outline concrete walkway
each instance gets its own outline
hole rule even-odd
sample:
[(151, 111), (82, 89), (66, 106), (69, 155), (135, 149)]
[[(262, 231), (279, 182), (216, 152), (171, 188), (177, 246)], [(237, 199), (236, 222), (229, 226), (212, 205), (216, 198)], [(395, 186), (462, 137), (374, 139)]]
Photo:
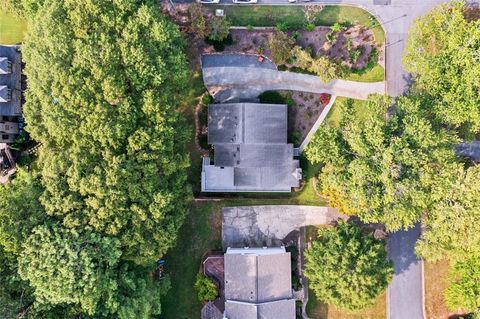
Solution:
[(203, 75), (204, 83), (214, 96), (217, 101), (224, 102), (239, 99), (253, 99), (263, 92), (273, 90), (287, 90), (317, 93), (327, 93), (332, 95), (341, 96), (358, 99), (367, 99), (370, 94), (385, 94), (385, 82), (366, 83), (342, 80), (335, 80), (328, 83), (322, 83), (317, 76), (267, 69), (263, 69), (248, 67), (239, 67), (229, 66), (227, 67), (207, 67), (203, 68)]
[(303, 152), (320, 126), (323, 122), (328, 114), (336, 99), (336, 95), (332, 95), (328, 104), (327, 104), (322, 112), (305, 138), (299, 147), (299, 149), (300, 153), (304, 153)]

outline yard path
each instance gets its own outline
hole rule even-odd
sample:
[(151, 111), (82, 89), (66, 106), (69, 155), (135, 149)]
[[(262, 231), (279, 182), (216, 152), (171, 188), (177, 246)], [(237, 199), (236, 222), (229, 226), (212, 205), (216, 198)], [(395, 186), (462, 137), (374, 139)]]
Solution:
[(303, 153), (304, 149), (305, 149), (320, 126), (323, 123), (327, 116), (336, 99), (336, 95), (332, 95), (328, 104), (327, 104), (322, 112), (305, 138), (299, 147), (300, 154), (301, 153)]
[(342, 96), (357, 99), (367, 99), (370, 94), (385, 94), (385, 82), (366, 83), (360, 82), (341, 80), (334, 80), (328, 83), (322, 83), (317, 76), (262, 68), (227, 66), (222, 66), (218, 67), (203, 67), (203, 79), (206, 86), (218, 102), (236, 101), (236, 99), (245, 100), (257, 98), (262, 92), (273, 90), (285, 90), (315, 93), (326, 93), (337, 96)]

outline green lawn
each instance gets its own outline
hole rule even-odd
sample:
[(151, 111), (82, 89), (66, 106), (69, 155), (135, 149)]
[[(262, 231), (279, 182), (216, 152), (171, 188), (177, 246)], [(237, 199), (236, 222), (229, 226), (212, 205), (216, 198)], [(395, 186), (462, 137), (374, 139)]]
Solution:
[(346, 80), (347, 80), (363, 82), (379, 82), (384, 81), (385, 77), (385, 71), (383, 67), (381, 65), (377, 64), (376, 66), (369, 70), (364, 72), (355, 73), (351, 73), (344, 77), (342, 78)]
[[(351, 99), (343, 97), (337, 97), (332, 107), (325, 120), (325, 123), (333, 127), (338, 127), (344, 112), (347, 111), (353, 112), (356, 116), (361, 118), (364, 116), (364, 112), (361, 111), (367, 101), (361, 100)], [(348, 106), (346, 102), (350, 100), (352, 102), (352, 106)]]
[(24, 20), (18, 19), (12, 16), (0, 11), (0, 44), (17, 44), (22, 42), (25, 33), (27, 29), (27, 22)]
[[(226, 6), (219, 5), (215, 6), (211, 6), (212, 9), (221, 8), (225, 10), (225, 14), (230, 20), (233, 26), (275, 26), (279, 23), (284, 23), (292, 29), (296, 29), (303, 28), (306, 24), (303, 6), (266, 6), (262, 5), (248, 6)], [(357, 7), (345, 6), (336, 6), (328, 5), (320, 12), (315, 15), (314, 24), (321, 26), (331, 26), (336, 23), (345, 23), (360, 24), (373, 30), (376, 42), (383, 43), (385, 39), (383, 28), (379, 24), (375, 17), (366, 11)]]

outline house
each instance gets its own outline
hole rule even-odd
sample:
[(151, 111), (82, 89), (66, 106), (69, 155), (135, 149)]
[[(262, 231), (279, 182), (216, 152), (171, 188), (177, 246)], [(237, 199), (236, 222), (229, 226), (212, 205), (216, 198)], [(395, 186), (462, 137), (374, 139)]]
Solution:
[(293, 298), (291, 278), (291, 257), (284, 247), (274, 248), (228, 248), (224, 256), (225, 270), (225, 304), (224, 319), (295, 319), (295, 299)]
[(17, 135), (19, 134), (19, 123), (22, 113), (22, 83), (21, 78), (22, 74), (21, 55), (19, 51), (19, 46), (12, 46), (0, 45), (0, 143), (12, 143)]
[(299, 161), (294, 159), (295, 152), (293, 144), (287, 144), (287, 105), (248, 103), (235, 103), (231, 104), (214, 104), (209, 106), (208, 113), (208, 143), (214, 146), (214, 165), (208, 157), (204, 158), (202, 169), (202, 192), (290, 192), (292, 187), (298, 187), (301, 179), (301, 170), (299, 166)]

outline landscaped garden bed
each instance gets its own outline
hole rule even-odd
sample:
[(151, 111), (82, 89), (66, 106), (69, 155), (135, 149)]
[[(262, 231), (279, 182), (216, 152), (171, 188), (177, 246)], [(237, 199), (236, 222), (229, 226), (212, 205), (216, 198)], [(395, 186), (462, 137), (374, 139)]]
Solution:
[(288, 104), (288, 130), (289, 142), (294, 144), (295, 146), (299, 146), (305, 138), (330, 100), (330, 95), (326, 94), (321, 94), (292, 91), (268, 91), (259, 96), (261, 103), (269, 103)]
[[(215, 10), (219, 6), (202, 6), (194, 4), (177, 7), (173, 17), (181, 22), (185, 31), (192, 36), (191, 44), (198, 48), (198, 55), (219, 52), (254, 54), (269, 57), (282, 70), (300, 73), (307, 73), (317, 75), (323, 83), (339, 78), (367, 82), (378, 82), (384, 80), (383, 30), (373, 16), (357, 8), (346, 11), (330, 6), (313, 5), (289, 7), (278, 6), (247, 9), (243, 7), (235, 7), (235, 11), (228, 7), (221, 7), (225, 12), (225, 16), (217, 16)], [(251, 17), (243, 21), (243, 15), (250, 11)], [(337, 19), (333, 18), (335, 12)]]

